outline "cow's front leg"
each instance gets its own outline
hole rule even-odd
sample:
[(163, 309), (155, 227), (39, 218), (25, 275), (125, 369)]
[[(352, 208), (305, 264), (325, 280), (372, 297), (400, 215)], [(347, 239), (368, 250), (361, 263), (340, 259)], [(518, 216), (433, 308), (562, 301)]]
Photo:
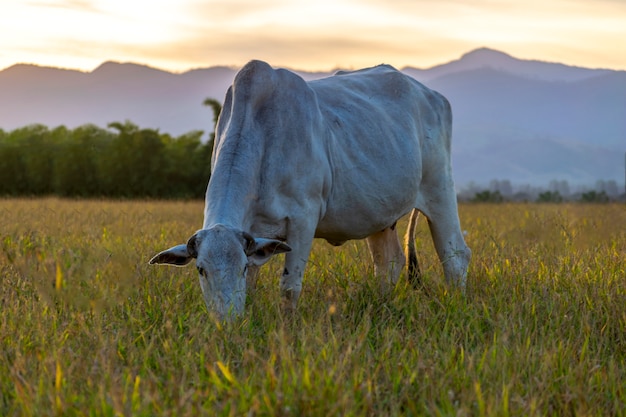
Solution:
[(280, 289), (282, 300), (283, 311), (287, 314), (292, 313), (296, 308), (298, 300), (302, 290), (302, 282), (304, 273), (312, 245), (313, 236), (312, 233), (310, 238), (306, 240), (302, 239), (288, 241), (288, 244), (292, 247), (292, 251), (285, 254), (285, 267), (280, 282)]

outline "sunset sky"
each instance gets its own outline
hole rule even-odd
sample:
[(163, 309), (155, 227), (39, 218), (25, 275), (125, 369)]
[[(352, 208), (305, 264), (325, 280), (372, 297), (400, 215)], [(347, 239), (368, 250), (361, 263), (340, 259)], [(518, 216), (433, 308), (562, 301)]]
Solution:
[(401, 67), (410, 66), (425, 68), (450, 61), (473, 49), (485, 47), (501, 50), (519, 58), (541, 60), (588, 67), (626, 70), (626, 0), (368, 0), (0, 0), (0, 70), (20, 62), (90, 71), (106, 60), (141, 63), (172, 71), (219, 65), (239, 66), (253, 58), (266, 60), (272, 65), (307, 70), (349, 69), (385, 63)]

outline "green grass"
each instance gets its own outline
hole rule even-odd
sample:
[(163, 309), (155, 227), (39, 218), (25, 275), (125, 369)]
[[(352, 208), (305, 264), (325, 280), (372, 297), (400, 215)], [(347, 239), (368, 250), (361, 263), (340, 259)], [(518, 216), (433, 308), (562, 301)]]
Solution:
[(280, 315), (278, 283), (282, 258), (264, 267), (257, 290), (249, 296), (245, 316), (232, 324), (219, 325), (205, 311), (195, 269), (148, 266), (147, 260), (158, 251), (186, 240), (202, 223), (202, 202), (134, 202), (0, 199), (0, 269), (2, 276), (0, 299), (0, 415), (152, 416), (241, 415), (253, 416), (507, 415), (626, 415), (626, 208), (622, 205), (460, 205), (461, 221), (473, 254), (466, 296), (446, 286), (424, 220), (417, 234), (424, 287), (414, 291), (403, 278), (393, 294), (384, 296), (373, 278), (369, 255), (363, 242), (349, 242), (339, 249), (316, 241), (310, 261), (297, 314), (289, 319)]

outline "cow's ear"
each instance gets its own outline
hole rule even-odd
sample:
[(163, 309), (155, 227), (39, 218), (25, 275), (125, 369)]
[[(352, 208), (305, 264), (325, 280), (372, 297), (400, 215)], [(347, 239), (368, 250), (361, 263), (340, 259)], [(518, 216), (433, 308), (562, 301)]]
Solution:
[(189, 251), (187, 244), (180, 244), (159, 253), (152, 258), (149, 262), (151, 264), (168, 264), (178, 266), (183, 266), (191, 262), (194, 257)]
[(292, 250), (290, 246), (283, 242), (278, 240), (261, 238), (254, 238), (247, 234), (245, 234), (246, 244), (245, 252), (250, 263), (257, 266), (263, 265), (265, 263), (274, 255), (291, 251)]

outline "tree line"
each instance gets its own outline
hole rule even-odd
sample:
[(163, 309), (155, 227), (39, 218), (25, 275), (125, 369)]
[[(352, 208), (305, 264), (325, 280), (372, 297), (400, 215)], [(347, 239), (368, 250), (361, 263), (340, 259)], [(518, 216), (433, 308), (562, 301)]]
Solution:
[[(71, 130), (62, 125), (52, 129), (40, 124), (34, 124), (8, 132), (0, 129), (0, 196), (34, 196), (55, 195), (67, 197), (154, 198), (203, 198), (210, 175), (210, 162), (214, 136), (211, 132), (208, 142), (201, 141), (204, 131), (192, 131), (177, 137), (151, 129), (142, 129), (130, 121), (109, 123), (107, 130), (90, 123)], [(218, 100), (207, 98), (202, 104), (211, 108), (214, 127), (223, 108)]]
[[(106, 129), (90, 124), (71, 129), (61, 126), (52, 129), (40, 124), (31, 125), (8, 132), (0, 129), (0, 196), (35, 196), (56, 195), (66, 197), (152, 198), (203, 198), (210, 175), (210, 161), (214, 134), (206, 141), (202, 142), (203, 131), (194, 131), (175, 137), (154, 129), (143, 129), (129, 121), (110, 123)], [(528, 186), (513, 192), (513, 187), (508, 180), (493, 180), (487, 190), (472, 183), (458, 194), (460, 201), (489, 202), (520, 201), (555, 202), (572, 201), (595, 202), (620, 201), (626, 196), (620, 195), (616, 181), (598, 182), (596, 189), (571, 192), (566, 181), (552, 181), (547, 190)], [(221, 111), (221, 103), (208, 97), (203, 104), (212, 109), (214, 126)]]
[(141, 129), (130, 121), (110, 123), (106, 129), (90, 124), (71, 129), (61, 126), (52, 129), (40, 124), (32, 125), (7, 132), (0, 129), (0, 196), (31, 196), (54, 195), (70, 197), (157, 198), (203, 198), (210, 173), (211, 141), (202, 143), (203, 131), (195, 131), (176, 137), (151, 129)]
[(566, 180), (551, 180), (547, 188), (528, 185), (514, 187), (509, 180), (492, 180), (488, 188), (471, 183), (458, 194), (459, 201), (487, 203), (516, 202), (557, 203), (570, 202), (603, 203), (626, 200), (626, 194), (620, 191), (618, 184), (615, 180), (598, 180), (593, 188), (578, 186), (576, 190), (572, 190)]

